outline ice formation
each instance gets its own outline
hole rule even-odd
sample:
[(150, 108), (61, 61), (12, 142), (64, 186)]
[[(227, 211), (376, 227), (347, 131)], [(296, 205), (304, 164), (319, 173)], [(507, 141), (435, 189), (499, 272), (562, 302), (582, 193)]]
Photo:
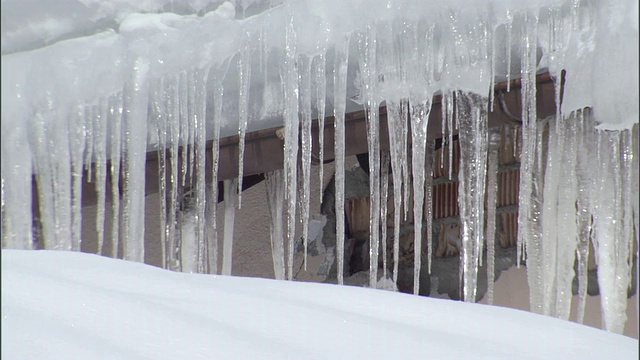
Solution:
[[(424, 2), (402, 0), (348, 1), (242, 1), (234, 3), (185, 2), (174, 8), (172, 2), (157, 0), (136, 6), (117, 1), (95, 3), (82, 17), (53, 11), (50, 6), (23, 10), (12, 1), (3, 2), (2, 72), (2, 247), (26, 249), (37, 247), (65, 250), (80, 250), (82, 176), (93, 178), (98, 196), (97, 229), (100, 252), (135, 261), (144, 261), (145, 164), (148, 151), (158, 151), (160, 180), (163, 265), (170, 269), (217, 273), (218, 242), (216, 232), (217, 181), (224, 181), (225, 221), (221, 272), (231, 274), (233, 218), (242, 188), (245, 133), (255, 130), (284, 125), (284, 171), (268, 175), (275, 277), (292, 279), (294, 236), (300, 211), (306, 245), (309, 210), (312, 119), (334, 114), (336, 181), (336, 250), (338, 283), (344, 282), (344, 209), (345, 113), (364, 108), (367, 115), (371, 175), (370, 284), (376, 286), (382, 205), (387, 200), (381, 179), (380, 116), (379, 105), (387, 105), (394, 206), (393, 281), (397, 281), (399, 223), (413, 187), (416, 222), (414, 292), (419, 292), (423, 203), (430, 204), (430, 167), (429, 121), (434, 95), (441, 95), (443, 135), (451, 146), (454, 132), (459, 132), (461, 152), (460, 203), (463, 234), (462, 272), (465, 301), (475, 301), (477, 272), (484, 248), (487, 162), (491, 186), (495, 163), (488, 159), (488, 115), (494, 111), (494, 82), (519, 78), (522, 108), (521, 172), (519, 201), (518, 258), (526, 259), (532, 311), (567, 318), (570, 307), (574, 258), (578, 259), (579, 294), (584, 305), (586, 260), (591, 240), (596, 254), (606, 330), (621, 332), (633, 264), (637, 256), (638, 210), (638, 1), (503, 0)], [(549, 72), (556, 85), (556, 117), (540, 120), (536, 111), (536, 73)], [(219, 139), (239, 134), (238, 179), (218, 178)], [(188, 221), (179, 222), (176, 215), (184, 192), (194, 197)], [(5, 27), (5, 9), (36, 19), (22, 31), (15, 18)], [(212, 140), (213, 184), (207, 189), (207, 140)], [(44, 37), (38, 37), (51, 15), (57, 19)], [(42, 235), (34, 237), (32, 228), (35, 220), (42, 224)], [(110, 225), (111, 239), (105, 239), (104, 226)], [(186, 253), (194, 263), (183, 267)], [(318, 157), (324, 160), (321, 137)]]

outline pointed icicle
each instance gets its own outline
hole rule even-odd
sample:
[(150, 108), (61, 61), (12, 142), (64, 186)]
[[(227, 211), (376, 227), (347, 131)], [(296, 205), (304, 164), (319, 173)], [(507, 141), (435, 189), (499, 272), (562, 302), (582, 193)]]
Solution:
[(380, 193), (380, 206), (381, 232), (381, 241), (383, 265), (383, 279), (387, 280), (387, 232), (388, 228), (387, 224), (388, 212), (388, 200), (389, 178), (389, 151), (384, 151), (381, 155), (381, 170)]
[(180, 155), (179, 150), (181, 129), (180, 100), (180, 77), (177, 76), (172, 79), (167, 81), (168, 84), (166, 101), (167, 103), (167, 129), (169, 133), (168, 145), (169, 147), (169, 166), (168, 193), (168, 210), (167, 222), (165, 230), (167, 239), (167, 262), (166, 267), (174, 271), (181, 271), (181, 243), (176, 229), (178, 208), (178, 187), (181, 183), (180, 170), (179, 171)]
[(434, 164), (435, 142), (431, 141), (429, 144), (428, 151), (426, 155), (425, 180), (425, 203), (424, 208), (426, 220), (426, 237), (425, 241), (427, 242), (427, 266), (428, 274), (431, 274), (431, 268), (433, 253), (433, 188)]
[(366, 35), (362, 35), (358, 40), (360, 55), (360, 68), (362, 79), (362, 88), (367, 124), (369, 162), (370, 214), (369, 229), (370, 233), (369, 252), (370, 263), (369, 270), (369, 286), (375, 289), (377, 282), (378, 261), (379, 253), (380, 218), (380, 153), (379, 130), (379, 102), (377, 96), (377, 86), (378, 76), (376, 62), (376, 35), (374, 26), (368, 25)]
[[(122, 134), (122, 121), (123, 113), (122, 94), (111, 97), (108, 121), (110, 128), (110, 164), (111, 194), (111, 256), (118, 259), (118, 254), (120, 234), (120, 181)], [(79, 249), (80, 229), (81, 223), (79, 217), (81, 213), (81, 198), (82, 176), (81, 163), (73, 166), (73, 171), (74, 183), (73, 187), (75, 206), (78, 213), (77, 231), (78, 239), (78, 247)], [(75, 227), (76, 216), (74, 216), (74, 229)]]
[(225, 211), (224, 218), (223, 253), (222, 268), (221, 275), (231, 275), (232, 267), (232, 255), (234, 235), (234, 227), (236, 206), (238, 195), (238, 178), (231, 180), (224, 180), (224, 207)]
[(158, 174), (160, 205), (160, 219), (161, 229), (160, 236), (162, 259), (161, 263), (163, 268), (167, 268), (167, 225), (167, 213), (168, 209), (167, 194), (167, 168), (166, 164), (167, 154), (167, 116), (168, 112), (166, 106), (165, 100), (167, 95), (165, 86), (164, 79), (160, 79), (152, 88), (152, 117), (155, 121), (158, 139), (158, 147), (157, 151), (158, 161)]
[(495, 272), (496, 214), (498, 183), (499, 152), (500, 148), (500, 131), (492, 130), (489, 135), (488, 161), (487, 176), (487, 216), (486, 234), (485, 239), (487, 247), (487, 282), (488, 286), (486, 295), (488, 304), (493, 304)]
[(285, 280), (285, 261), (283, 225), (283, 220), (285, 191), (284, 182), (284, 174), (283, 170), (277, 170), (266, 174), (265, 178), (266, 182), (267, 202), (269, 208), (270, 220), (270, 233), (273, 263), (275, 279), (280, 280)]
[(334, 88), (334, 126), (335, 176), (335, 202), (336, 224), (336, 242), (337, 276), (338, 284), (343, 285), (344, 269), (344, 247), (345, 227), (344, 218), (345, 174), (345, 113), (348, 60), (349, 38), (347, 35), (336, 47), (333, 78)]
[(196, 198), (195, 208), (197, 251), (197, 273), (208, 273), (208, 242), (205, 233), (206, 220), (205, 216), (206, 210), (206, 146), (207, 138), (205, 121), (206, 109), (206, 75), (204, 71), (197, 68), (194, 72), (194, 110), (195, 148)]
[(326, 99), (326, 73), (325, 66), (326, 68), (325, 50), (322, 48), (320, 55), (316, 57), (316, 66), (315, 70), (316, 80), (315, 79), (316, 87), (316, 104), (318, 120), (318, 141), (319, 147), (318, 151), (319, 155), (319, 171), (320, 197), (322, 197), (324, 190), (324, 135)]
[(216, 71), (212, 76), (214, 94), (213, 97), (213, 116), (212, 118), (213, 126), (212, 155), (212, 178), (210, 188), (211, 196), (207, 203), (207, 219), (208, 263), (209, 273), (214, 274), (218, 274), (218, 242), (217, 219), (217, 207), (219, 195), (218, 182), (220, 135), (220, 127), (222, 120), (222, 109), (223, 89), (221, 77)]
[(458, 106), (457, 122), (459, 131), (460, 159), (458, 202), (460, 209), (460, 220), (462, 227), (462, 244), (463, 292), (464, 302), (476, 302), (477, 278), (478, 266), (483, 244), (486, 165), (486, 157), (488, 145), (487, 123), (488, 115), (486, 98), (473, 94), (458, 92), (456, 98)]
[(389, 135), (390, 147), (390, 156), (393, 180), (394, 218), (393, 255), (393, 270), (392, 275), (393, 281), (397, 284), (398, 275), (399, 253), (399, 242), (401, 223), (403, 175), (403, 164), (402, 159), (406, 159), (406, 138), (401, 123), (404, 120), (400, 113), (401, 109), (400, 103), (387, 100), (387, 114)]
[(95, 107), (94, 126), (93, 124), (94, 136), (95, 178), (95, 187), (97, 194), (96, 228), (98, 248), (97, 253), (102, 256), (104, 243), (105, 216), (106, 208), (106, 199), (107, 147), (106, 143), (107, 135), (107, 115), (108, 111), (107, 104), (107, 99), (100, 99), (99, 105)]
[(124, 103), (125, 112), (123, 122), (125, 136), (124, 140), (124, 158), (123, 171), (124, 179), (123, 210), (123, 233), (124, 259), (139, 262), (144, 262), (144, 215), (145, 193), (145, 169), (147, 142), (147, 121), (139, 121), (147, 118), (149, 85), (148, 80), (148, 74), (150, 65), (147, 59), (137, 58), (134, 62), (131, 82), (125, 86)]
[(311, 107), (311, 58), (302, 57), (300, 63), (300, 82), (299, 86), (300, 100), (301, 127), (302, 179), (302, 189), (300, 202), (301, 208), (301, 219), (303, 228), (302, 232), (304, 251), (304, 268), (306, 272), (307, 266), (308, 232), (310, 204), (310, 188), (311, 166), (312, 143), (311, 124), (312, 120)]
[(287, 230), (288, 257), (287, 266), (288, 270), (287, 279), (292, 281), (293, 277), (294, 245), (295, 241), (296, 213), (298, 141), (299, 137), (298, 100), (299, 91), (298, 82), (297, 52), (296, 48), (297, 42), (293, 17), (292, 14), (286, 27), (285, 44), (286, 50), (282, 72), (283, 76), (285, 106), (284, 111), (285, 134), (284, 155), (285, 183), (287, 194)]

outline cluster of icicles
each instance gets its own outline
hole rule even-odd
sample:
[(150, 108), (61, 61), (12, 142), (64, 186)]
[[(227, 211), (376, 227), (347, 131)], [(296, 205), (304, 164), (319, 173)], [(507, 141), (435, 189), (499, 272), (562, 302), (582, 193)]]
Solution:
[[(306, 252), (310, 196), (319, 189), (310, 189), (311, 151), (319, 153), (322, 164), (323, 149), (311, 149), (311, 119), (316, 118), (322, 130), (325, 116), (335, 115), (336, 253), (338, 282), (343, 284), (345, 167), (345, 115), (350, 62), (356, 59), (359, 72), (355, 79), (366, 112), (370, 163), (370, 286), (377, 286), (380, 243), (386, 252), (386, 207), (390, 174), (395, 204), (391, 275), (395, 283), (398, 277), (400, 218), (407, 215), (410, 192), (414, 192), (414, 219), (423, 219), (424, 202), (431, 202), (432, 148), (426, 136), (433, 94), (441, 93), (444, 142), (451, 144), (454, 132), (460, 136), (459, 204), (462, 235), (461, 271), (464, 301), (475, 301), (478, 269), (486, 243), (490, 300), (492, 298), (494, 271), (498, 135), (488, 128), (488, 115), (493, 109), (493, 87), (498, 59), (506, 58), (506, 78), (522, 78), (522, 128), (518, 231), (518, 258), (526, 260), (532, 311), (568, 319), (570, 308), (575, 258), (578, 263), (580, 320), (584, 313), (589, 242), (595, 248), (605, 327), (610, 331), (622, 332), (634, 257), (634, 233), (638, 228), (638, 151), (638, 126), (622, 131), (598, 131), (588, 109), (539, 120), (536, 113), (537, 44), (562, 54), (564, 41), (554, 21), (561, 12), (551, 9), (543, 22), (538, 15), (525, 11), (508, 14), (506, 23), (492, 23), (490, 17), (452, 11), (439, 23), (430, 24), (417, 20), (379, 20), (343, 36), (335, 43), (319, 43), (314, 53), (309, 52), (292, 21), (283, 24), (282, 61), (277, 70), (283, 95), (284, 169), (266, 174), (274, 269), (277, 279), (292, 279), (297, 212), (300, 216)], [(50, 121), (58, 115), (44, 104), (27, 120), (30, 154), (8, 154), (3, 128), (2, 207), (2, 244), (4, 248), (33, 248), (31, 176), (35, 174), (44, 249), (78, 250), (81, 246), (81, 190), (85, 168), (96, 185), (98, 252), (134, 261), (144, 262), (145, 165), (149, 133), (156, 138), (159, 157), (163, 267), (179, 271), (231, 274), (234, 210), (241, 205), (244, 141), (249, 121), (250, 87), (252, 76), (266, 76), (267, 68), (252, 68), (250, 60), (258, 53), (266, 59), (270, 56), (261, 38), (244, 42), (229, 65), (210, 64), (156, 77), (150, 69), (153, 59), (137, 58), (131, 66), (131, 78), (113, 95), (77, 103), (63, 121)], [(224, 194), (218, 194), (218, 155), (223, 110), (224, 80), (230, 66), (237, 70), (237, 110), (238, 125), (240, 161), (237, 179), (224, 179)], [(379, 105), (387, 108), (390, 152), (380, 151)], [(218, 264), (217, 200), (224, 198), (223, 264)], [(193, 201), (187, 218), (178, 220), (182, 190), (190, 189)], [(422, 251), (415, 251), (414, 293), (418, 293)], [(426, 213), (427, 239), (427, 267), (432, 256), (431, 215)], [(507, 52), (497, 53), (497, 29), (506, 33)], [(415, 249), (422, 249), (422, 221), (415, 221)], [(511, 74), (511, 48), (519, 52), (519, 73)], [(213, 167), (209, 183), (205, 172), (206, 152), (211, 151)], [(110, 225), (111, 240), (105, 241), (105, 226)], [(384, 253), (383, 276), (387, 277), (387, 257)]]

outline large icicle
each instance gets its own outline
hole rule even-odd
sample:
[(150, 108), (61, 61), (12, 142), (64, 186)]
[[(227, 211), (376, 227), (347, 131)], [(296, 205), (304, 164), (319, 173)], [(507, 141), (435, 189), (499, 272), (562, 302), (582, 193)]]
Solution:
[(391, 101), (387, 101), (387, 114), (389, 135), (390, 147), (390, 154), (393, 182), (394, 216), (393, 257), (393, 270), (392, 275), (394, 283), (397, 283), (399, 258), (399, 242), (401, 223), (403, 175), (403, 167), (406, 162), (406, 131), (404, 130), (406, 127), (405, 119), (401, 114), (402, 108), (399, 103)]
[(222, 266), (221, 275), (231, 275), (232, 268), (232, 264), (234, 227), (236, 207), (238, 195), (238, 178), (231, 180), (224, 180), (224, 207), (225, 211), (224, 218), (223, 253)]
[(487, 282), (488, 286), (487, 291), (487, 300), (488, 304), (493, 304), (495, 272), (496, 216), (497, 193), (498, 187), (497, 181), (498, 179), (499, 155), (500, 143), (500, 131), (491, 131), (489, 137), (488, 157), (487, 178), (487, 196), (486, 235), (485, 239), (487, 247)]
[(345, 179), (345, 118), (346, 96), (348, 61), (349, 37), (347, 36), (336, 46), (333, 78), (334, 90), (334, 135), (335, 169), (335, 203), (336, 225), (336, 242), (337, 276), (338, 284), (343, 285), (344, 269), (344, 242), (345, 232), (344, 213)]
[(287, 279), (292, 281), (293, 277), (294, 245), (295, 241), (296, 217), (297, 173), (298, 145), (299, 133), (298, 104), (299, 98), (297, 55), (296, 47), (297, 43), (295, 27), (293, 15), (289, 15), (291, 16), (286, 26), (285, 45), (285, 56), (282, 70), (284, 95), (285, 102), (284, 113), (285, 134), (284, 155), (285, 185), (287, 193), (287, 245), (288, 243)]
[(147, 59), (139, 57), (134, 60), (132, 78), (125, 88), (124, 99), (124, 114), (123, 123), (125, 136), (123, 140), (124, 144), (124, 160), (123, 167), (124, 183), (123, 206), (123, 231), (124, 259), (139, 262), (144, 262), (144, 219), (145, 189), (145, 170), (147, 139), (147, 103), (149, 90), (148, 75), (150, 65)]
[(301, 208), (300, 213), (303, 228), (302, 232), (304, 252), (304, 268), (306, 272), (307, 266), (308, 230), (309, 222), (310, 200), (311, 155), (312, 153), (312, 142), (311, 125), (312, 121), (311, 106), (311, 59), (306, 57), (300, 58), (300, 82), (299, 87), (300, 101), (301, 131), (301, 138), (302, 186), (300, 204)]
[(487, 122), (487, 99), (477, 95), (458, 92), (456, 98), (459, 112), (457, 116), (460, 144), (460, 159), (458, 204), (460, 208), (460, 220), (462, 227), (462, 247), (463, 288), (464, 302), (476, 302), (477, 276), (479, 259), (482, 255), (482, 251), (484, 228), (484, 216), (486, 169), (486, 157), (488, 145)]
[(270, 233), (273, 263), (275, 279), (284, 281), (286, 272), (285, 267), (285, 261), (283, 225), (284, 201), (285, 195), (284, 178), (284, 174), (283, 170), (277, 170), (266, 174), (265, 178), (266, 182), (267, 203), (269, 208), (270, 220)]

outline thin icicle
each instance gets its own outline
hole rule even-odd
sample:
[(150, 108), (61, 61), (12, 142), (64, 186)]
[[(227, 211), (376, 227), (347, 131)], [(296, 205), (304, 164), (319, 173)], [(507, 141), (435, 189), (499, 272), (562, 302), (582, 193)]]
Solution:
[(433, 253), (433, 187), (434, 165), (435, 142), (432, 140), (429, 144), (428, 151), (426, 155), (425, 180), (425, 208), (426, 226), (427, 258), (427, 266), (428, 274), (431, 274), (431, 269)]
[(400, 102), (400, 119), (399, 124), (401, 125), (402, 131), (400, 150), (401, 159), (400, 159), (402, 167), (403, 201), (404, 220), (407, 221), (409, 212), (410, 200), (412, 192), (412, 177), (409, 168), (408, 152), (409, 136), (409, 103), (408, 99), (402, 99)]
[(399, 242), (401, 222), (402, 200), (403, 168), (402, 157), (406, 158), (406, 146), (402, 146), (406, 144), (401, 123), (403, 119), (400, 113), (401, 107), (399, 103), (393, 101), (387, 100), (387, 113), (390, 149), (390, 156), (393, 180), (394, 218), (393, 255), (393, 269), (392, 276), (393, 280), (397, 285), (399, 258)]
[(284, 182), (284, 174), (283, 170), (279, 170), (270, 172), (265, 175), (267, 199), (267, 203), (269, 208), (270, 220), (270, 233), (273, 263), (275, 279), (284, 281), (286, 272), (285, 267), (285, 261), (283, 225), (283, 220), (285, 191)]
[[(71, 162), (72, 188), (71, 209), (72, 213), (71, 230), (72, 239), (71, 242), (71, 250), (80, 252), (82, 235), (81, 233), (82, 219), (82, 202), (83, 162), (83, 156), (85, 144), (84, 115), (84, 109), (80, 105), (71, 115), (69, 123), (70, 158)], [(112, 137), (119, 135), (114, 129), (120, 127), (119, 116), (111, 119), (112, 129)], [(112, 145), (112, 158), (114, 155), (114, 146), (119, 149), (120, 143), (118, 142), (117, 146)], [(121, 115), (116, 104), (116, 115)], [(117, 154), (119, 160), (119, 151)], [(112, 161), (112, 167), (114, 166)]]
[(335, 203), (336, 225), (336, 247), (337, 269), (337, 276), (338, 284), (343, 285), (344, 269), (344, 240), (345, 235), (344, 210), (345, 182), (345, 113), (348, 60), (349, 38), (347, 35), (336, 47), (333, 78), (334, 90), (334, 134), (335, 172)]
[[(111, 255), (114, 259), (118, 257), (118, 253), (120, 234), (119, 223), (120, 225), (120, 180), (122, 133), (122, 127), (121, 129), (123, 111), (122, 96), (118, 95), (111, 98), (108, 120), (110, 127), (110, 166), (111, 192)], [(77, 200), (77, 209), (79, 215), (80, 213), (80, 204), (82, 175), (81, 168), (76, 167), (73, 173), (74, 179), (74, 200)], [(78, 237), (78, 247), (80, 236), (80, 221), (77, 225)], [(78, 183), (76, 186), (76, 177)]]
[(85, 133), (85, 143), (84, 164), (86, 172), (86, 182), (93, 182), (92, 171), (93, 158), (94, 138), (94, 134), (93, 129), (94, 123), (93, 119), (98, 114), (95, 114), (95, 109), (91, 106), (85, 106), (85, 111), (84, 113), (85, 117), (84, 121)]
[(153, 118), (155, 119), (158, 139), (158, 147), (157, 151), (158, 159), (159, 193), (160, 199), (160, 223), (161, 227), (160, 238), (161, 245), (162, 267), (167, 269), (167, 246), (168, 238), (167, 230), (167, 168), (166, 164), (167, 154), (167, 109), (165, 99), (167, 95), (165, 85), (162, 78), (152, 92), (153, 96), (152, 100), (153, 108)]
[(486, 235), (485, 239), (487, 246), (487, 281), (488, 285), (487, 294), (487, 300), (488, 304), (493, 304), (495, 273), (495, 263), (496, 205), (498, 185), (497, 183), (498, 177), (499, 153), (501, 137), (499, 131), (491, 131), (489, 138), (488, 158), (487, 181), (487, 214)]
[(293, 15), (286, 26), (285, 44), (286, 52), (282, 71), (283, 75), (284, 95), (285, 102), (284, 115), (285, 133), (284, 156), (285, 182), (287, 194), (287, 229), (288, 259), (287, 266), (288, 270), (287, 279), (292, 281), (293, 277), (294, 245), (296, 222), (297, 168), (299, 130), (298, 107), (298, 96), (299, 92), (298, 81), (297, 53), (296, 48), (297, 43)]
[(388, 227), (387, 224), (388, 202), (389, 176), (389, 167), (390, 163), (388, 150), (381, 153), (381, 170), (380, 193), (380, 215), (382, 231), (381, 232), (381, 240), (383, 264), (383, 279), (387, 279), (387, 231)]
[(194, 72), (194, 101), (193, 105), (194, 109), (195, 148), (196, 196), (195, 218), (196, 222), (197, 258), (197, 273), (208, 273), (208, 242), (205, 233), (206, 220), (205, 216), (206, 210), (206, 143), (207, 139), (205, 122), (206, 106), (206, 75), (203, 70), (197, 69)]
[(181, 183), (183, 187), (186, 186), (188, 157), (189, 137), (189, 127), (188, 104), (188, 95), (187, 74), (183, 72), (179, 74), (178, 87), (178, 94), (177, 94), (179, 114), (180, 142), (182, 149), (180, 158), (181, 168)]
[[(239, 124), (238, 133), (239, 137), (238, 176), (240, 193), (238, 195), (238, 207), (240, 210), (242, 203), (242, 193), (244, 170), (244, 163), (245, 141), (246, 134), (248, 123), (248, 111), (251, 77), (251, 53), (247, 39), (240, 54), (237, 64), (239, 88), (238, 106), (239, 106), (238, 112)], [(249, 34), (245, 35), (249, 38)]]
[(225, 211), (224, 218), (223, 253), (222, 268), (221, 275), (231, 275), (232, 268), (233, 242), (236, 205), (238, 196), (238, 178), (231, 180), (224, 180), (224, 207)]
[(320, 197), (322, 197), (324, 190), (324, 132), (326, 100), (326, 71), (325, 69), (326, 65), (325, 52), (323, 48), (316, 60), (316, 97), (316, 104), (318, 120), (318, 133), (319, 155), (319, 171)]
[(304, 269), (306, 272), (307, 266), (308, 232), (309, 222), (310, 200), (311, 155), (312, 151), (311, 116), (311, 58), (302, 58), (300, 62), (300, 80), (299, 89), (300, 99), (301, 129), (302, 177), (301, 210), (301, 219), (303, 228), (302, 232), (304, 251)]
[(411, 123), (412, 145), (412, 170), (414, 202), (413, 204), (414, 226), (414, 271), (413, 294), (419, 293), (422, 252), (422, 234), (423, 212), (425, 189), (425, 165), (427, 134), (428, 123), (431, 106), (430, 100), (427, 100), (422, 103), (414, 100), (411, 105)]
[(370, 233), (369, 252), (370, 261), (369, 268), (369, 286), (375, 289), (377, 282), (378, 261), (379, 253), (380, 217), (380, 151), (379, 128), (379, 102), (376, 94), (378, 77), (376, 62), (376, 35), (374, 26), (367, 25), (367, 34), (360, 37), (358, 42), (360, 53), (360, 67), (363, 83), (361, 84), (365, 106), (369, 160), (370, 215), (369, 228)]
[(214, 102), (212, 122), (213, 122), (212, 159), (212, 178), (210, 187), (211, 197), (207, 203), (207, 234), (209, 265), (208, 263), (209, 273), (218, 274), (218, 244), (217, 221), (218, 187), (219, 150), (220, 142), (220, 127), (222, 119), (222, 106), (223, 90), (222, 82), (217, 73), (214, 73), (212, 77), (214, 93)]
[(169, 133), (169, 166), (168, 193), (168, 214), (166, 227), (165, 229), (167, 240), (167, 262), (166, 267), (174, 271), (181, 271), (181, 244), (176, 230), (178, 206), (178, 187), (180, 184), (180, 173), (179, 168), (180, 156), (179, 151), (181, 127), (180, 102), (180, 82), (179, 77), (175, 77), (168, 85), (167, 103), (166, 107), (168, 112), (167, 117), (167, 129)]
[(93, 129), (94, 133), (95, 180), (95, 187), (97, 194), (96, 228), (98, 248), (97, 253), (102, 256), (103, 251), (105, 222), (106, 200), (106, 174), (107, 168), (106, 161), (107, 151), (106, 147), (107, 129), (107, 114), (108, 110), (107, 105), (107, 99), (101, 99), (99, 105), (95, 107), (95, 113)]
[(187, 117), (188, 125), (188, 141), (189, 145), (188, 150), (188, 172), (187, 177), (189, 184), (189, 188), (195, 186), (193, 174), (195, 167), (195, 154), (196, 150), (195, 147), (196, 127), (197, 125), (195, 119), (195, 75), (193, 70), (187, 71), (187, 103), (188, 119)]

